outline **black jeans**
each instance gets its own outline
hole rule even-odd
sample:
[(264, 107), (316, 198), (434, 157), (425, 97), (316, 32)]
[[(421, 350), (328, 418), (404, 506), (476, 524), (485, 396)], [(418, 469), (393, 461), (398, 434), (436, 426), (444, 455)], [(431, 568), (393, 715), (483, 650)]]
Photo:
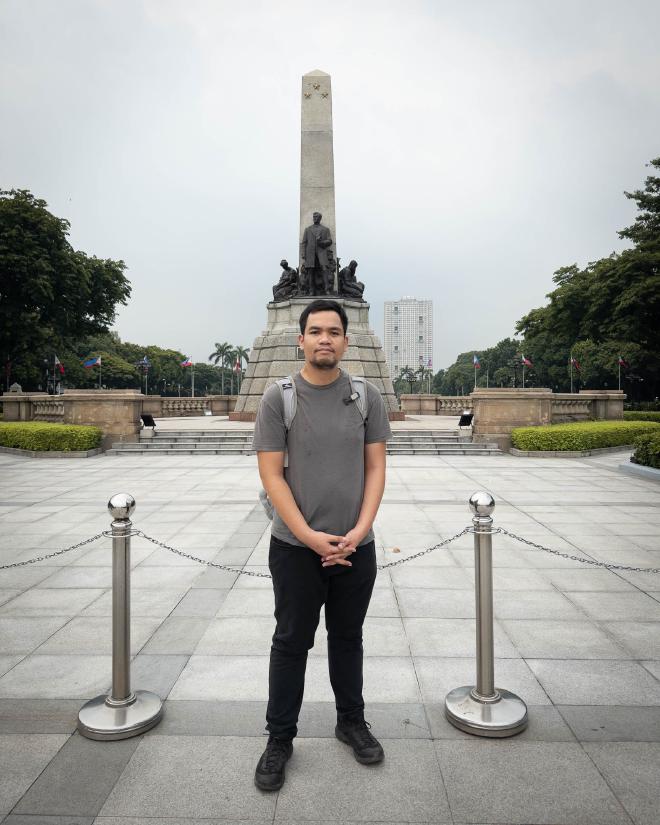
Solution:
[(297, 733), (297, 722), (302, 703), (308, 650), (313, 647), (321, 606), (325, 603), (325, 618), (328, 637), (328, 656), (330, 680), (335, 696), (338, 719), (362, 719), (364, 710), (362, 629), (377, 573), (374, 541), (361, 546), (349, 558), (353, 567), (336, 565), (323, 569), (320, 556), (309, 548), (294, 546), (271, 537), (269, 563), (274, 587), (276, 628), (272, 641), (269, 675), (269, 698), (266, 717), (268, 731), (279, 738), (292, 739)]

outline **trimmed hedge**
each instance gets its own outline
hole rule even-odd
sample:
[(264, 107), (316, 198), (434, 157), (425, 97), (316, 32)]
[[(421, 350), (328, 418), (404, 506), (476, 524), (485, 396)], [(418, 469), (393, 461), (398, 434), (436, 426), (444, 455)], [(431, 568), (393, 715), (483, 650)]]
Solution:
[(513, 446), (518, 449), (529, 451), (578, 451), (633, 444), (638, 437), (645, 434), (660, 433), (660, 423), (641, 421), (616, 421), (583, 422), (533, 427), (515, 428), (511, 434)]
[(38, 451), (86, 451), (99, 447), (102, 439), (102, 430), (96, 427), (90, 426), (54, 424), (42, 422), (1, 422), (0, 427), (0, 446)]
[(624, 411), (623, 416), (624, 420), (629, 421), (651, 421), (660, 423), (660, 412), (652, 411)]
[(635, 444), (635, 451), (631, 458), (631, 462), (645, 466), (660, 469), (660, 433), (654, 433), (642, 436), (636, 439)]

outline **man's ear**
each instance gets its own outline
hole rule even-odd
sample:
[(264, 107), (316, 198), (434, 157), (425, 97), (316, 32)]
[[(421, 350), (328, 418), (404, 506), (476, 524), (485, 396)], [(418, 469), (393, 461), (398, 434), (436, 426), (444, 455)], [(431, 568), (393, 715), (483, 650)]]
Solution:
[(304, 335), (302, 334), (298, 334), (298, 346), (301, 347), (304, 339)]

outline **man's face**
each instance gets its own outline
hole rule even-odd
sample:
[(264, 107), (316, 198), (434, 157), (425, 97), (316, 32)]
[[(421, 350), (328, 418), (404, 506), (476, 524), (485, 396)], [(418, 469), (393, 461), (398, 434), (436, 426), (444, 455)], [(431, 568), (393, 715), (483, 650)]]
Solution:
[(308, 316), (304, 334), (298, 336), (299, 345), (303, 350), (306, 362), (317, 368), (330, 370), (335, 368), (343, 356), (348, 346), (348, 338), (344, 333), (340, 317), (336, 312), (330, 310), (312, 313)]
[(313, 214), (313, 223), (317, 225), (320, 223), (322, 216), (320, 213), (316, 212), (314, 213)]

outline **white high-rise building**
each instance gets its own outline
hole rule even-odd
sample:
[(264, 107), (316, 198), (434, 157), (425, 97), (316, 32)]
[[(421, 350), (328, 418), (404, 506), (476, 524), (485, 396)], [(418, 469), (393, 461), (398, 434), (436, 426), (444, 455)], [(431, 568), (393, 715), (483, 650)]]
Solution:
[(432, 369), (433, 349), (433, 307), (431, 299), (418, 299), (406, 296), (397, 301), (386, 301), (384, 315), (384, 350), (392, 379), (396, 378), (406, 366), (416, 371), (421, 366)]

